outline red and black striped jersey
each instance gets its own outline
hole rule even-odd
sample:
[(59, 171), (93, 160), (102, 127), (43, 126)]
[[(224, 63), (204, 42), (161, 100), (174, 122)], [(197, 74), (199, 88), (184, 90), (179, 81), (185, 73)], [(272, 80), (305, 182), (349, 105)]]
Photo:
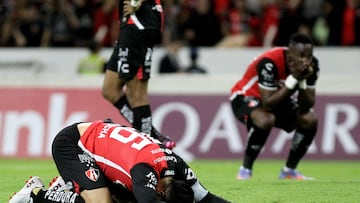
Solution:
[[(237, 95), (252, 96), (257, 98), (261, 98), (259, 90), (259, 87), (270, 90), (276, 90), (279, 88), (279, 84), (285, 80), (290, 73), (286, 65), (285, 58), (285, 51), (288, 49), (285, 47), (277, 47), (266, 51), (252, 61), (246, 70), (242, 78), (238, 81), (235, 84), (231, 89), (231, 95), (230, 99), (234, 98)], [(314, 88), (318, 77), (319, 69), (318, 60), (313, 55), (313, 67), (314, 73), (307, 80), (307, 84), (309, 88)]]
[[(130, 191), (133, 191), (138, 201), (140, 198), (144, 202), (149, 202), (153, 199), (156, 199), (156, 186), (159, 179), (168, 176), (172, 177), (177, 180), (185, 181), (188, 185), (193, 186), (197, 181), (196, 176), (183, 159), (170, 150), (164, 147), (159, 141), (152, 138), (146, 134), (142, 133), (131, 127), (125, 127), (118, 124), (108, 123), (101, 121), (95, 121), (89, 126), (80, 138), (78, 146), (91, 156), (104, 174), (109, 180), (115, 183), (120, 184)], [(200, 189), (194, 191), (196, 194)], [(204, 188), (200, 191), (206, 191)]]

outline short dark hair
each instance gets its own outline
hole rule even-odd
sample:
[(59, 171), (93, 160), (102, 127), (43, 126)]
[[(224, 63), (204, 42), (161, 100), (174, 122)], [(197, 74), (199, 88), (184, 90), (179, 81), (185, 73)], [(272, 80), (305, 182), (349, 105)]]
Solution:
[(312, 40), (308, 35), (301, 33), (296, 33), (292, 35), (291, 34), (290, 40), (290, 44), (292, 43), (296, 43), (309, 44), (313, 45), (313, 41)]
[(166, 202), (171, 203), (193, 203), (194, 201), (194, 193), (191, 187), (183, 181), (171, 179), (165, 190), (165, 198)]

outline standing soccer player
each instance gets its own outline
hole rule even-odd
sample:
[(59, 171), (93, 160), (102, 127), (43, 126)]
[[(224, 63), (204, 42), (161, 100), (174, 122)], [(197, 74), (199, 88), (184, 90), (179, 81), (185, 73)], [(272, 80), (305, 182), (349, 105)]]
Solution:
[(272, 128), (275, 127), (282, 129), (288, 132), (295, 130), (293, 137), (289, 154), (285, 165), (281, 170), (279, 177), (281, 179), (312, 179), (299, 173), (296, 169), (301, 159), (306, 153), (316, 134), (318, 123), (317, 117), (312, 108), (315, 103), (315, 87), (319, 70), (318, 61), (313, 55), (313, 44), (311, 39), (304, 34), (296, 33), (291, 38), (288, 47), (276, 47), (264, 52), (251, 62), (242, 78), (232, 87), (230, 100), (235, 117), (248, 128), (248, 140), (242, 165), (239, 170), (237, 177), (239, 179), (251, 179), (253, 164), (264, 146)]
[(162, 9), (161, 0), (119, 0), (119, 10), (123, 10), (121, 17), (120, 35), (114, 47), (113, 52), (109, 61), (105, 72), (105, 76), (102, 88), (102, 94), (104, 98), (115, 106), (124, 117), (133, 127), (158, 139), (163, 142), (165, 146), (171, 149), (175, 146), (175, 142), (168, 137), (163, 135), (155, 129), (152, 123), (151, 108), (149, 104), (148, 93), (148, 82), (150, 78), (153, 48), (154, 45), (161, 42), (164, 18)]

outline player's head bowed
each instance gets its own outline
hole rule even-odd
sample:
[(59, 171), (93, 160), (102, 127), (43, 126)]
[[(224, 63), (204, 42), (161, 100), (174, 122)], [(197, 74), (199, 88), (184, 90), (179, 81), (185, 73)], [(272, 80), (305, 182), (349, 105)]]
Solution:
[(193, 203), (194, 201), (194, 193), (191, 187), (183, 181), (173, 179), (168, 177), (168, 178), (161, 179), (166, 182), (162, 191), (158, 193), (160, 199), (163, 201), (170, 203)]
[(309, 77), (313, 72), (313, 66), (312, 62), (313, 56), (313, 43), (310, 37), (304, 34), (300, 33), (296, 33), (291, 36), (288, 48), (288, 50), (286, 58), (286, 62), (289, 69), (292, 75), (298, 79), (303, 79)]

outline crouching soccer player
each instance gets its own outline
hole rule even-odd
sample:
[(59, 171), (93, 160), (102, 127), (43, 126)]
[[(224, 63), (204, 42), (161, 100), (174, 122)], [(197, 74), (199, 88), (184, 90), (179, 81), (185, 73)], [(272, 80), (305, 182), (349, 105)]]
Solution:
[(236, 118), (248, 128), (248, 139), (242, 166), (240, 168), (236, 178), (242, 180), (246, 180), (252, 178), (252, 171), (254, 163), (264, 146), (273, 128), (279, 128), (287, 132), (295, 131), (293, 136), (290, 150), (284, 167), (281, 169), (279, 179), (310, 180), (314, 178), (304, 176), (296, 170), (299, 163), (306, 153), (316, 134), (318, 126), (318, 119), (313, 109), (315, 102), (315, 89), (319, 71), (318, 59), (313, 54), (313, 42), (306, 34), (296, 33), (291, 38), (288, 47), (276, 47), (264, 52), (254, 60), (250, 64), (242, 77), (232, 88), (230, 98), (233, 112)]

